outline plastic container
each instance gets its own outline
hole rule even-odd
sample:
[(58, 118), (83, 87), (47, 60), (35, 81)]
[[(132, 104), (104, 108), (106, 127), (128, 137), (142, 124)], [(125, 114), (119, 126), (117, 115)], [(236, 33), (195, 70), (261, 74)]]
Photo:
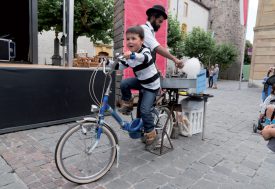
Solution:
[(204, 103), (202, 99), (200, 99), (186, 98), (181, 101), (182, 109), (182, 113), (178, 120), (179, 122), (179, 133), (184, 136), (191, 136), (194, 134), (200, 133), (202, 132), (203, 122), (203, 103)]
[(194, 98), (188, 97), (186, 98), (182, 100), (181, 100), (180, 104), (181, 103), (182, 112), (188, 112), (190, 111), (202, 109), (204, 104), (203, 99), (198, 98)]

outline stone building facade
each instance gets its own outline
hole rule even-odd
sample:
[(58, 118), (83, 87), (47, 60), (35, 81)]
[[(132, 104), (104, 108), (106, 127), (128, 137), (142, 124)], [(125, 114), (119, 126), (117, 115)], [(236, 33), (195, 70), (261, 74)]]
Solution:
[(252, 85), (261, 86), (262, 84), (262, 80), (266, 75), (269, 67), (275, 67), (275, 0), (259, 0), (257, 16), (256, 23), (254, 30), (254, 36), (253, 49), (252, 60), (250, 69), (249, 86), (254, 86)]
[(190, 32), (192, 31), (194, 27), (199, 27), (206, 31), (208, 30), (209, 14), (209, 8), (203, 5), (203, 4), (193, 0), (176, 0), (178, 1), (173, 0), (169, 0), (168, 3), (169, 7), (168, 12), (173, 18), (176, 18), (180, 25), (182, 31), (185, 32)]
[(219, 43), (224, 42), (228, 42), (233, 44), (237, 49), (238, 53), (237, 61), (231, 65), (228, 69), (222, 72), (222, 78), (227, 79), (234, 80), (238, 80), (240, 77), (240, 73), (242, 58), (244, 56), (245, 34), (245, 28), (240, 23), (240, 13), (239, 0), (196, 0), (197, 2), (201, 3), (210, 8), (209, 24), (208, 25), (209, 30), (214, 32), (215, 40)]

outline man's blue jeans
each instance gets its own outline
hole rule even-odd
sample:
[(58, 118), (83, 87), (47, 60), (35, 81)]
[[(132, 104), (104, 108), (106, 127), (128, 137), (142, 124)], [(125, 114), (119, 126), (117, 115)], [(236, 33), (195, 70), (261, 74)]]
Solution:
[(122, 100), (126, 101), (130, 100), (132, 96), (131, 91), (131, 89), (139, 90), (139, 98), (137, 110), (137, 117), (139, 118), (141, 117), (143, 121), (144, 125), (144, 129), (146, 133), (147, 133), (153, 130), (155, 126), (154, 124), (154, 120), (153, 116), (151, 112), (153, 105), (154, 101), (155, 101), (158, 90), (151, 90), (143, 88), (139, 82), (137, 78), (129, 78), (121, 81), (120, 88), (121, 86)]

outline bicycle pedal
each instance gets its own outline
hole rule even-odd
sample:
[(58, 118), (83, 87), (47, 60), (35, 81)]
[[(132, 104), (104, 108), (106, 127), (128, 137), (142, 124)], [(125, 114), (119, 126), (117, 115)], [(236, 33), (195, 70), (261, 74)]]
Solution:
[(132, 114), (130, 113), (132, 112), (120, 112), (124, 115), (128, 115), (127, 116)]

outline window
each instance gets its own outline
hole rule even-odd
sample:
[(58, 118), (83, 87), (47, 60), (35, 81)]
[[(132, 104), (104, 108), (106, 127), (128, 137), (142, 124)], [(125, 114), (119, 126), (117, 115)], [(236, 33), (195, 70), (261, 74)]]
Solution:
[(184, 2), (184, 10), (183, 8), (184, 12), (184, 17), (187, 17), (188, 15), (188, 3), (186, 2)]

